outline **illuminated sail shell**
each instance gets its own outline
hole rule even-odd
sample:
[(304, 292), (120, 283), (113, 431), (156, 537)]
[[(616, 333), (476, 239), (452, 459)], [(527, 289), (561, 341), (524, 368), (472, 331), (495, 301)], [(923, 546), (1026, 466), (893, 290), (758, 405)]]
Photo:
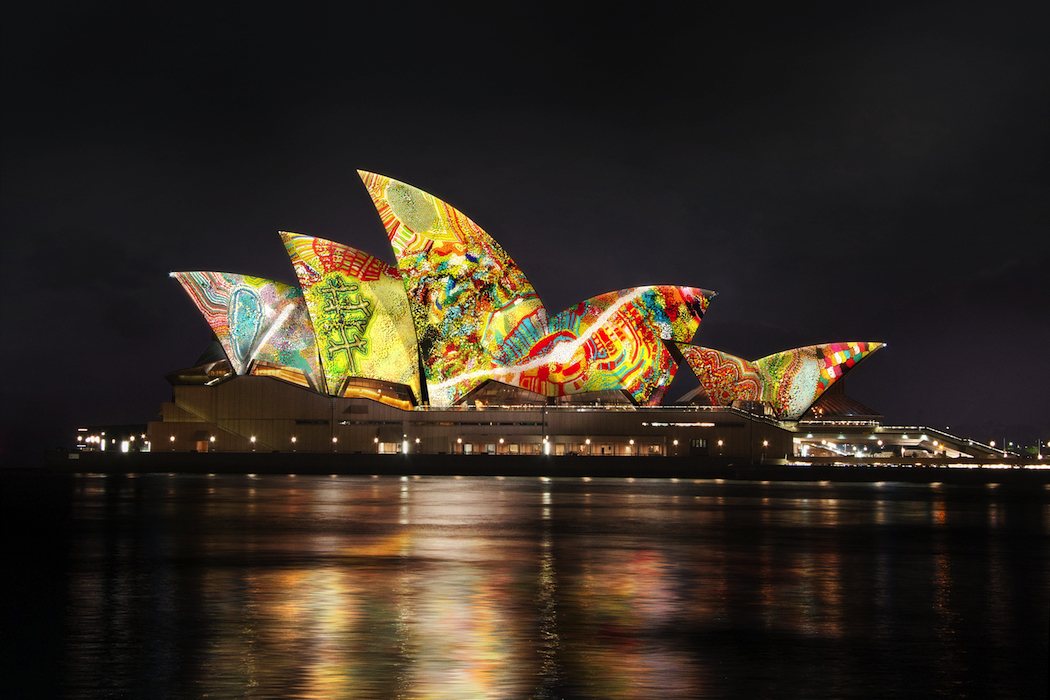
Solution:
[(806, 346), (774, 354), (752, 362), (719, 351), (678, 343), (680, 351), (715, 405), (729, 405), (736, 400), (765, 402), (770, 404), (776, 416), (785, 420), (798, 420), (828, 387), (885, 344), (874, 342), (846, 342)]
[(768, 356), (754, 362), (763, 377), (767, 388), (762, 399), (771, 403), (776, 414), (785, 420), (798, 420), (813, 403), (835, 382), (855, 367), (858, 363), (883, 346), (883, 343), (860, 342), (845, 342), (809, 346)]
[(531, 284), (500, 245), (464, 214), (424, 191), (385, 176), (359, 171), (390, 239), (409, 299), (432, 404), (452, 404), (479, 383), (467, 377), (485, 377), (486, 372), (507, 364), (505, 342), (527, 318), (545, 324), (545, 311)]
[(715, 405), (730, 406), (735, 400), (750, 401), (760, 401), (762, 396), (763, 380), (758, 368), (752, 362), (721, 351), (691, 345), (679, 344), (680, 349), (687, 363), (697, 377), (711, 401)]
[(692, 339), (713, 293), (690, 287), (648, 286), (607, 293), (583, 302), (550, 319), (546, 334), (532, 342), (528, 352), (515, 364), (493, 373), (497, 380), (548, 396), (561, 396), (587, 392), (622, 389), (628, 391), (639, 405), (658, 404), (676, 372), (677, 365), (663, 342)]
[(264, 365), (269, 365), (269, 373), (286, 368), (302, 376), (301, 382), (321, 392), (326, 390), (315, 346), (314, 334), (303, 295), (297, 288), (270, 280), (232, 273), (193, 271), (171, 273), (189, 295), (215, 333), (236, 374), (263, 373)]
[(361, 377), (403, 384), (411, 388), (417, 398), (421, 397), (416, 339), (408, 300), (397, 269), (366, 253), (335, 242), (298, 234), (282, 232), (282, 237), (304, 294), (307, 308), (315, 330), (317, 348), (329, 393), (342, 396), (351, 377)]

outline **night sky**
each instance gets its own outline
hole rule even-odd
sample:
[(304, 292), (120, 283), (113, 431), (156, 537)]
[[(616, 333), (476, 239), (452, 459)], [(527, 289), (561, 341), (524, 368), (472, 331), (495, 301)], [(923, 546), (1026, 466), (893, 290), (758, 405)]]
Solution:
[[(77, 424), (147, 423), (172, 394), (164, 373), (192, 365), (211, 337), (210, 330), (169, 270), (221, 270), (295, 281), (278, 230), (334, 239), (395, 262), (382, 225), (355, 171), (364, 168), (411, 183), (458, 207), (500, 242), (527, 275), (551, 313), (605, 291), (652, 283), (691, 285), (718, 291), (694, 342), (752, 359), (800, 345), (853, 339), (889, 343), (847, 379), (848, 393), (897, 424), (923, 424), (986, 440), (1031, 437), (1050, 428), (1048, 184), (1050, 100), (1049, 4), (1043, 2), (735, 5), (710, 12), (684, 11), (688, 4), (386, 3), (9, 3), (2, 20), (2, 411), (1, 455), (11, 465), (44, 448), (73, 444)], [(696, 385), (684, 368), (671, 389), (674, 398)]]

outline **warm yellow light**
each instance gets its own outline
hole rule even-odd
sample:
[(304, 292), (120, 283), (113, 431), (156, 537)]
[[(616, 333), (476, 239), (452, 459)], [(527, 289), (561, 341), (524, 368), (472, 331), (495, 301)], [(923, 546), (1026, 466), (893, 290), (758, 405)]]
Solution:
[(298, 440), (297, 439), (294, 435), (292, 438), (291, 436), (291, 442), (294, 443)]
[(338, 442), (338, 438), (337, 437), (333, 437), (332, 440), (333, 443), (337, 443)]
[(170, 439), (171, 442), (174, 442), (175, 440), (175, 436), (173, 435), (171, 435), (169, 439)]

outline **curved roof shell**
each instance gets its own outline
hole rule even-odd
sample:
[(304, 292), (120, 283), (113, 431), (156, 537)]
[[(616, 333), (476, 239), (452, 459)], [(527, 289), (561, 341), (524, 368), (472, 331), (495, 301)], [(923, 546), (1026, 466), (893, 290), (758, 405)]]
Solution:
[(681, 343), (676, 344), (713, 404), (727, 406), (736, 401), (760, 401), (770, 404), (776, 416), (785, 420), (798, 420), (815, 401), (835, 382), (884, 345), (878, 342), (843, 342), (807, 346), (773, 354), (755, 361), (749, 361), (718, 350)]

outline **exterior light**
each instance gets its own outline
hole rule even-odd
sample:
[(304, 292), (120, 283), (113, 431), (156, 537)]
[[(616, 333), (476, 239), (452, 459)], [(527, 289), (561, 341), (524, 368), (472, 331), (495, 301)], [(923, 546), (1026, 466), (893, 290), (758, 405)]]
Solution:
[(215, 442), (215, 436), (210, 436), (209, 440), (211, 441), (209, 442)]
[(375, 437), (373, 442), (377, 444), (379, 441), (378, 442), (378, 437)]
[[(176, 441), (175, 440), (175, 436), (173, 435), (171, 435), (169, 439), (172, 442)], [(993, 445), (994, 447), (994, 442)]]
[(676, 438), (674, 441), (673, 439), (673, 443), (676, 447), (678, 445), (678, 441)]
[[(415, 443), (418, 444), (420, 443), (420, 438), (416, 437), (418, 438), (415, 438)], [(501, 441), (502, 443), (502, 440)]]
[(630, 445), (634, 445), (635, 441), (632, 439), (630, 439), (629, 442)]
[(332, 440), (333, 443), (337, 443), (338, 442), (338, 438), (337, 437), (333, 437)]
[(254, 444), (256, 442), (256, 438), (255, 436), (251, 436), (250, 438), (250, 442)]
[(723, 440), (718, 440), (718, 443), (717, 443), (719, 447), (723, 446)]
[(768, 440), (764, 440), (763, 442), (763, 446), (766, 447), (768, 447)]
[(591, 441), (588, 437), (585, 441), (585, 444), (590, 445)]
[[(504, 443), (504, 439), (502, 438), (500, 438), (499, 441), (500, 444), (502, 444)], [(418, 443), (418, 438), (417, 441)]]
[(291, 437), (291, 442), (294, 443), (297, 441), (297, 438), (294, 436)]
[(457, 444), (462, 444), (462, 440), (461, 438), (457, 438)]

